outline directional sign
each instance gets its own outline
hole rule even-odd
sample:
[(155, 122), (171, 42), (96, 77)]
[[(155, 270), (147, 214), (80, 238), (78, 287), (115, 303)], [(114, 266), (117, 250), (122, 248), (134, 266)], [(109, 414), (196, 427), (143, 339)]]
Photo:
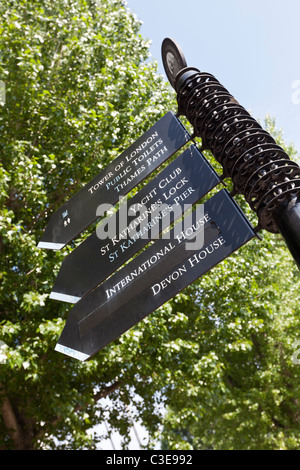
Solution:
[[(60, 352), (83, 361), (88, 359), (140, 321), (179, 292), (211, 269), (257, 235), (239, 207), (224, 188), (204, 204), (201, 220), (193, 217), (190, 226), (185, 226), (183, 232), (175, 228), (170, 231), (169, 239), (159, 239), (87, 296), (78, 302), (71, 310), (64, 329), (55, 349)], [(202, 246), (187, 249), (188, 237), (202, 230), (204, 235), (204, 242)]]
[(98, 205), (103, 203), (116, 204), (122, 196), (126, 195), (136, 186), (190, 140), (190, 135), (172, 111), (168, 113), (163, 117), (134, 143), (70, 199), (57, 211), (51, 217), (39, 243), (37, 247), (57, 250), (61, 249), (97, 219), (96, 213)]
[[(185, 208), (197, 202), (220, 182), (220, 178), (194, 144), (187, 149), (155, 178), (130, 200), (130, 204), (133, 214), (129, 218), (129, 223), (120, 229), (120, 210), (115, 214), (116, 226), (115, 236), (108, 239), (100, 239), (97, 230), (82, 243), (63, 261), (50, 297), (57, 300), (75, 303), (121, 266), (136, 253), (148, 244), (156, 229), (157, 236), (184, 212)], [(146, 208), (137, 216), (137, 212), (142, 207)]]

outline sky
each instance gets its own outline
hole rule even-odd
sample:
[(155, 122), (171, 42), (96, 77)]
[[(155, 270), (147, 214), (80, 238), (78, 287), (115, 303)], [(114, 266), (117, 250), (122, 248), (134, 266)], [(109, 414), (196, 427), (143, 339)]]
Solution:
[(282, 129), (285, 142), (294, 144), (300, 153), (300, 0), (216, 0), (208, 2), (203, 0), (127, 0), (127, 6), (143, 23), (141, 29), (142, 36), (152, 41), (150, 48), (151, 56), (158, 62), (159, 72), (166, 78), (161, 58), (161, 45), (164, 38), (169, 37), (175, 40), (183, 50), (188, 66), (194, 66), (202, 71), (213, 74), (254, 118), (260, 120), (262, 124), (267, 114), (276, 119), (277, 128)]

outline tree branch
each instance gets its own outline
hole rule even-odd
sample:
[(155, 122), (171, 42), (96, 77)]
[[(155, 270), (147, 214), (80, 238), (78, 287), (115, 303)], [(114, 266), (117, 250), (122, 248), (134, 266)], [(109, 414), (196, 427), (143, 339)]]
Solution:
[(19, 450), (23, 449), (23, 437), (21, 429), (17, 421), (17, 419), (12, 406), (8, 397), (5, 396), (2, 403), (1, 411), (5, 425), (15, 446), (15, 450)]
[[(112, 384), (112, 385), (101, 390), (93, 396), (93, 398), (96, 404), (100, 399), (101, 399), (106, 397), (112, 393), (120, 387), (121, 383), (120, 381), (116, 381), (116, 382)], [(81, 407), (83, 406), (79, 405), (73, 410), (76, 411), (74, 412), (79, 411), (83, 408)]]
[(123, 382), (117, 381), (115, 383), (108, 387), (107, 387), (99, 392), (93, 397), (95, 402), (95, 403), (101, 399), (104, 398), (112, 393), (119, 388), (122, 383)]
[[(122, 383), (123, 382), (117, 381), (116, 382), (109, 386), (101, 390), (93, 396), (95, 403), (101, 399), (106, 397), (110, 394), (112, 393), (119, 388)], [(51, 424), (52, 426), (56, 426), (61, 420), (62, 422), (62, 417), (57, 417)], [(41, 430), (37, 433), (37, 437), (40, 438), (47, 431), (45, 430)], [(82, 410), (82, 405), (78, 405), (74, 408), (74, 412), (76, 412)]]

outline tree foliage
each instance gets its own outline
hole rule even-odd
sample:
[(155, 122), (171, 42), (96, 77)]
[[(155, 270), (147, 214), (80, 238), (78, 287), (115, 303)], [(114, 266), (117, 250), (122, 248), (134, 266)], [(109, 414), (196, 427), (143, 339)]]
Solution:
[[(168, 407), (163, 436), (169, 448), (299, 448), (299, 367), (292, 358), (295, 351), (292, 343), (299, 338), (299, 274), (280, 238), (263, 233), (263, 242), (256, 239), (103, 350), (91, 361), (82, 363), (55, 352), (54, 348), (67, 317), (69, 306), (48, 299), (61, 262), (79, 240), (61, 252), (45, 252), (36, 248), (48, 217), (169, 109), (176, 109), (167, 86), (157, 74), (155, 64), (149, 61), (149, 46), (139, 33), (139, 23), (120, 0), (9, 0), (0, 0), (0, 79), (6, 83), (6, 104), (0, 108), (1, 143), (0, 190), (1, 207), (0, 224), (1, 277), (0, 294), (1, 355), (0, 360), (0, 449), (78, 449), (95, 447), (102, 436), (91, 434), (90, 429), (105, 419), (124, 436), (125, 447), (131, 422), (130, 406), (134, 405), (134, 418), (140, 419), (153, 437), (158, 437), (158, 425), (163, 421), (157, 406), (162, 403)], [(102, 398), (110, 395), (112, 406), (108, 411)]]
[[(1, 19), (0, 23), (1, 79), (6, 83), (6, 105), (1, 108), (1, 302), (1, 340), (8, 346), (2, 350), (1, 373), (1, 397), (3, 401), (3, 413), (0, 437), (2, 447), (35, 448), (56, 446), (53, 436), (72, 448), (92, 445), (85, 431), (101, 420), (94, 405), (95, 400), (118, 389), (122, 396), (120, 407), (125, 410), (130, 400), (130, 384), (136, 380), (130, 370), (132, 350), (124, 355), (125, 345), (121, 343), (115, 348), (107, 349), (95, 360), (83, 365), (52, 352), (66, 319), (69, 306), (48, 300), (55, 277), (63, 258), (73, 246), (61, 253), (44, 252), (36, 248), (48, 217), (106, 165), (165, 113), (165, 104), (169, 93), (156, 73), (156, 66), (149, 61), (149, 45), (139, 34), (140, 25), (119, 0), (87, 1), (83, 0), (25, 1), (0, 2)], [(127, 429), (126, 418), (119, 420), (120, 412), (116, 405), (110, 419), (125, 435)]]

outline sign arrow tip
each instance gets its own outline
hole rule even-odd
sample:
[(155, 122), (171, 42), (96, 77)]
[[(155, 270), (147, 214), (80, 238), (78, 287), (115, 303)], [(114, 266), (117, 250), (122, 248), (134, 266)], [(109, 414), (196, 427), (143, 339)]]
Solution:
[(55, 351), (59, 352), (74, 358), (78, 360), (83, 361), (87, 360), (90, 356), (86, 354), (76, 350), (70, 348), (59, 343), (57, 343), (55, 347)]
[(72, 303), (73, 304), (78, 302), (81, 298), (76, 296), (64, 294), (53, 291), (50, 294), (49, 298), (51, 299), (58, 300), (64, 302)]
[(65, 244), (59, 243), (50, 242), (46, 242), (40, 241), (37, 246), (37, 248), (44, 249), (46, 249), (59, 250), (65, 246)]

